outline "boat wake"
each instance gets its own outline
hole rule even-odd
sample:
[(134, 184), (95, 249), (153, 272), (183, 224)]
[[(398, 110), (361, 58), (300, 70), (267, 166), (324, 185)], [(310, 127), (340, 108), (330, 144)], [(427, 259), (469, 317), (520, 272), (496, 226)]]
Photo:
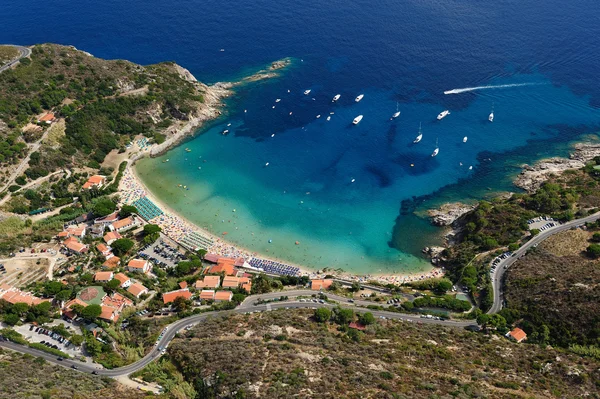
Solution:
[(507, 88), (514, 87), (530, 86), (534, 85), (538, 85), (540, 83), (519, 83), (515, 84), (494, 85), (482, 86), (463, 88), (455, 89), (444, 91), (444, 94), (448, 95), (449, 94), (458, 94), (466, 92), (489, 89)]

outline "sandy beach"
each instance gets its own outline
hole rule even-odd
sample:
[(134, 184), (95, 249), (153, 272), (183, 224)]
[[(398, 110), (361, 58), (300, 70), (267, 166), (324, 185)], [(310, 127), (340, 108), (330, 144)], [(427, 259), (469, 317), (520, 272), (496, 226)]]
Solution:
[(337, 273), (329, 271), (325, 273), (307, 269), (305, 266), (260, 254), (251, 250), (229, 242), (219, 236), (199, 227), (174, 210), (166, 203), (160, 200), (149, 191), (135, 172), (135, 166), (129, 164), (120, 183), (119, 190), (121, 204), (131, 204), (141, 198), (146, 197), (165, 213), (149, 222), (159, 225), (165, 234), (175, 241), (179, 242), (187, 235), (193, 232), (212, 240), (214, 244), (208, 248), (208, 252), (232, 258), (243, 258), (247, 261), (254, 258), (274, 261), (299, 268), (301, 275), (307, 275), (312, 279), (325, 277), (325, 275), (332, 274), (341, 279), (364, 282), (371, 281), (377, 281), (384, 284), (390, 283), (399, 284), (406, 282), (436, 277), (441, 277), (444, 273), (443, 269), (435, 268), (427, 272), (407, 274), (379, 274), (357, 275), (346, 273)]

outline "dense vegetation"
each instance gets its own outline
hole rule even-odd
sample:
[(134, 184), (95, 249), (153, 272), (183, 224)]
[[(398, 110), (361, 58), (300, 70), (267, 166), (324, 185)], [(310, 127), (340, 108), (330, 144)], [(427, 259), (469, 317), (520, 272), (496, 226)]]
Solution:
[(288, 311), (282, 310), (250, 315), (235, 315), (207, 320), (170, 345), (169, 354), (177, 368), (151, 366), (139, 373), (145, 380), (158, 381), (178, 393), (177, 397), (200, 398), (230, 397), (235, 398), (278, 398), (301, 397), (387, 398), (478, 397), (510, 398), (519, 397), (577, 397), (581, 396), (598, 397), (597, 387), (600, 383), (599, 364), (591, 358), (584, 359), (553, 349), (530, 345), (518, 345), (499, 337), (473, 333), (453, 328), (378, 320), (369, 325), (364, 332), (347, 329), (347, 315), (334, 315), (331, 322), (316, 322), (312, 311)]
[(145, 398), (142, 393), (119, 385), (113, 380), (81, 373), (48, 363), (43, 359), (4, 350), (0, 348), (0, 371), (2, 378), (0, 385), (0, 399), (28, 398), (33, 399), (92, 399), (117, 398), (124, 399)]
[[(99, 59), (70, 47), (46, 44), (33, 46), (31, 58), (22, 61), (17, 68), (0, 73), (0, 143), (0, 163), (13, 163), (24, 155), (24, 141), (37, 141), (46, 125), (30, 128), (22, 135), (21, 129), (28, 123), (38, 124), (37, 117), (45, 111), (53, 111), (57, 117), (63, 117), (66, 121), (65, 136), (58, 139), (58, 145), (43, 145), (30, 163), (30, 167), (25, 173), (29, 178), (34, 179), (57, 169), (75, 165), (97, 167), (112, 149), (122, 149), (136, 134), (143, 134), (151, 138), (162, 139), (161, 131), (177, 120), (187, 120), (203, 101), (203, 90), (200, 85), (188, 81), (180, 76), (173, 64), (165, 63), (143, 67), (123, 60), (109, 61)], [(123, 95), (131, 91), (136, 95)]]

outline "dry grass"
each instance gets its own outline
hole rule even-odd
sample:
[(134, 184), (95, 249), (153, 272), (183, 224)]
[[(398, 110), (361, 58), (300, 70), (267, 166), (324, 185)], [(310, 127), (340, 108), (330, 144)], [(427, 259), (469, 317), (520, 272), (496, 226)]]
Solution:
[(10, 46), (0, 46), (0, 64), (3, 64), (14, 59), (19, 55), (19, 51), (15, 48)]
[(590, 233), (580, 229), (570, 230), (558, 233), (550, 237), (539, 245), (540, 249), (544, 250), (555, 256), (570, 256), (579, 255), (586, 249), (589, 244)]
[(60, 119), (51, 126), (47, 135), (43, 143), (52, 147), (56, 147), (60, 144), (60, 140), (65, 137), (65, 133), (66, 125), (64, 119)]

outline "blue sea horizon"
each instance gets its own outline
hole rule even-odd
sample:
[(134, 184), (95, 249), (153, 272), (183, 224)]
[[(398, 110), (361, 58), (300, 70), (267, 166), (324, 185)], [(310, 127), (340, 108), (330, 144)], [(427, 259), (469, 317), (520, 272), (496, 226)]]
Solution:
[[(206, 126), (198, 136), (159, 158), (140, 161), (137, 170), (153, 193), (195, 223), (219, 235), (226, 231), (228, 240), (266, 255), (313, 268), (332, 267), (360, 273), (404, 273), (425, 270), (430, 266), (419, 250), (425, 245), (441, 244), (440, 230), (414, 214), (447, 201), (474, 201), (501, 191), (514, 191), (512, 179), (522, 165), (550, 155), (567, 155), (570, 143), (598, 131), (600, 87), (596, 74), (600, 47), (599, 4), (588, 0), (569, 5), (554, 0), (542, 7), (535, 1), (482, 2), (475, 4), (447, 0), (418, 2), (314, 2), (291, 4), (260, 0), (248, 4), (232, 1), (193, 1), (167, 8), (157, 0), (127, 2), (79, 3), (68, 8), (52, 8), (53, 18), (40, 18), (51, 6), (36, 0), (28, 4), (40, 12), (31, 15), (19, 4), (0, 5), (7, 22), (0, 41), (18, 43), (55, 42), (73, 45), (102, 58), (123, 58), (144, 64), (172, 60), (187, 68), (202, 82), (235, 80), (272, 61), (291, 56), (295, 63), (278, 78), (242, 87), (229, 102), (228, 115)], [(445, 90), (504, 85), (446, 94)], [(452, 113), (439, 122), (435, 115), (447, 108)], [(421, 123), (424, 140), (414, 144)], [(356, 127), (350, 123), (359, 114), (363, 119)], [(487, 120), (493, 106), (495, 117), (493, 124)], [(342, 94), (338, 103), (330, 101), (335, 94)], [(437, 140), (439, 155), (431, 158)], [(390, 121), (398, 106), (401, 116)], [(362, 102), (353, 101), (358, 94), (365, 94)], [(177, 184), (189, 187), (184, 193)]]

